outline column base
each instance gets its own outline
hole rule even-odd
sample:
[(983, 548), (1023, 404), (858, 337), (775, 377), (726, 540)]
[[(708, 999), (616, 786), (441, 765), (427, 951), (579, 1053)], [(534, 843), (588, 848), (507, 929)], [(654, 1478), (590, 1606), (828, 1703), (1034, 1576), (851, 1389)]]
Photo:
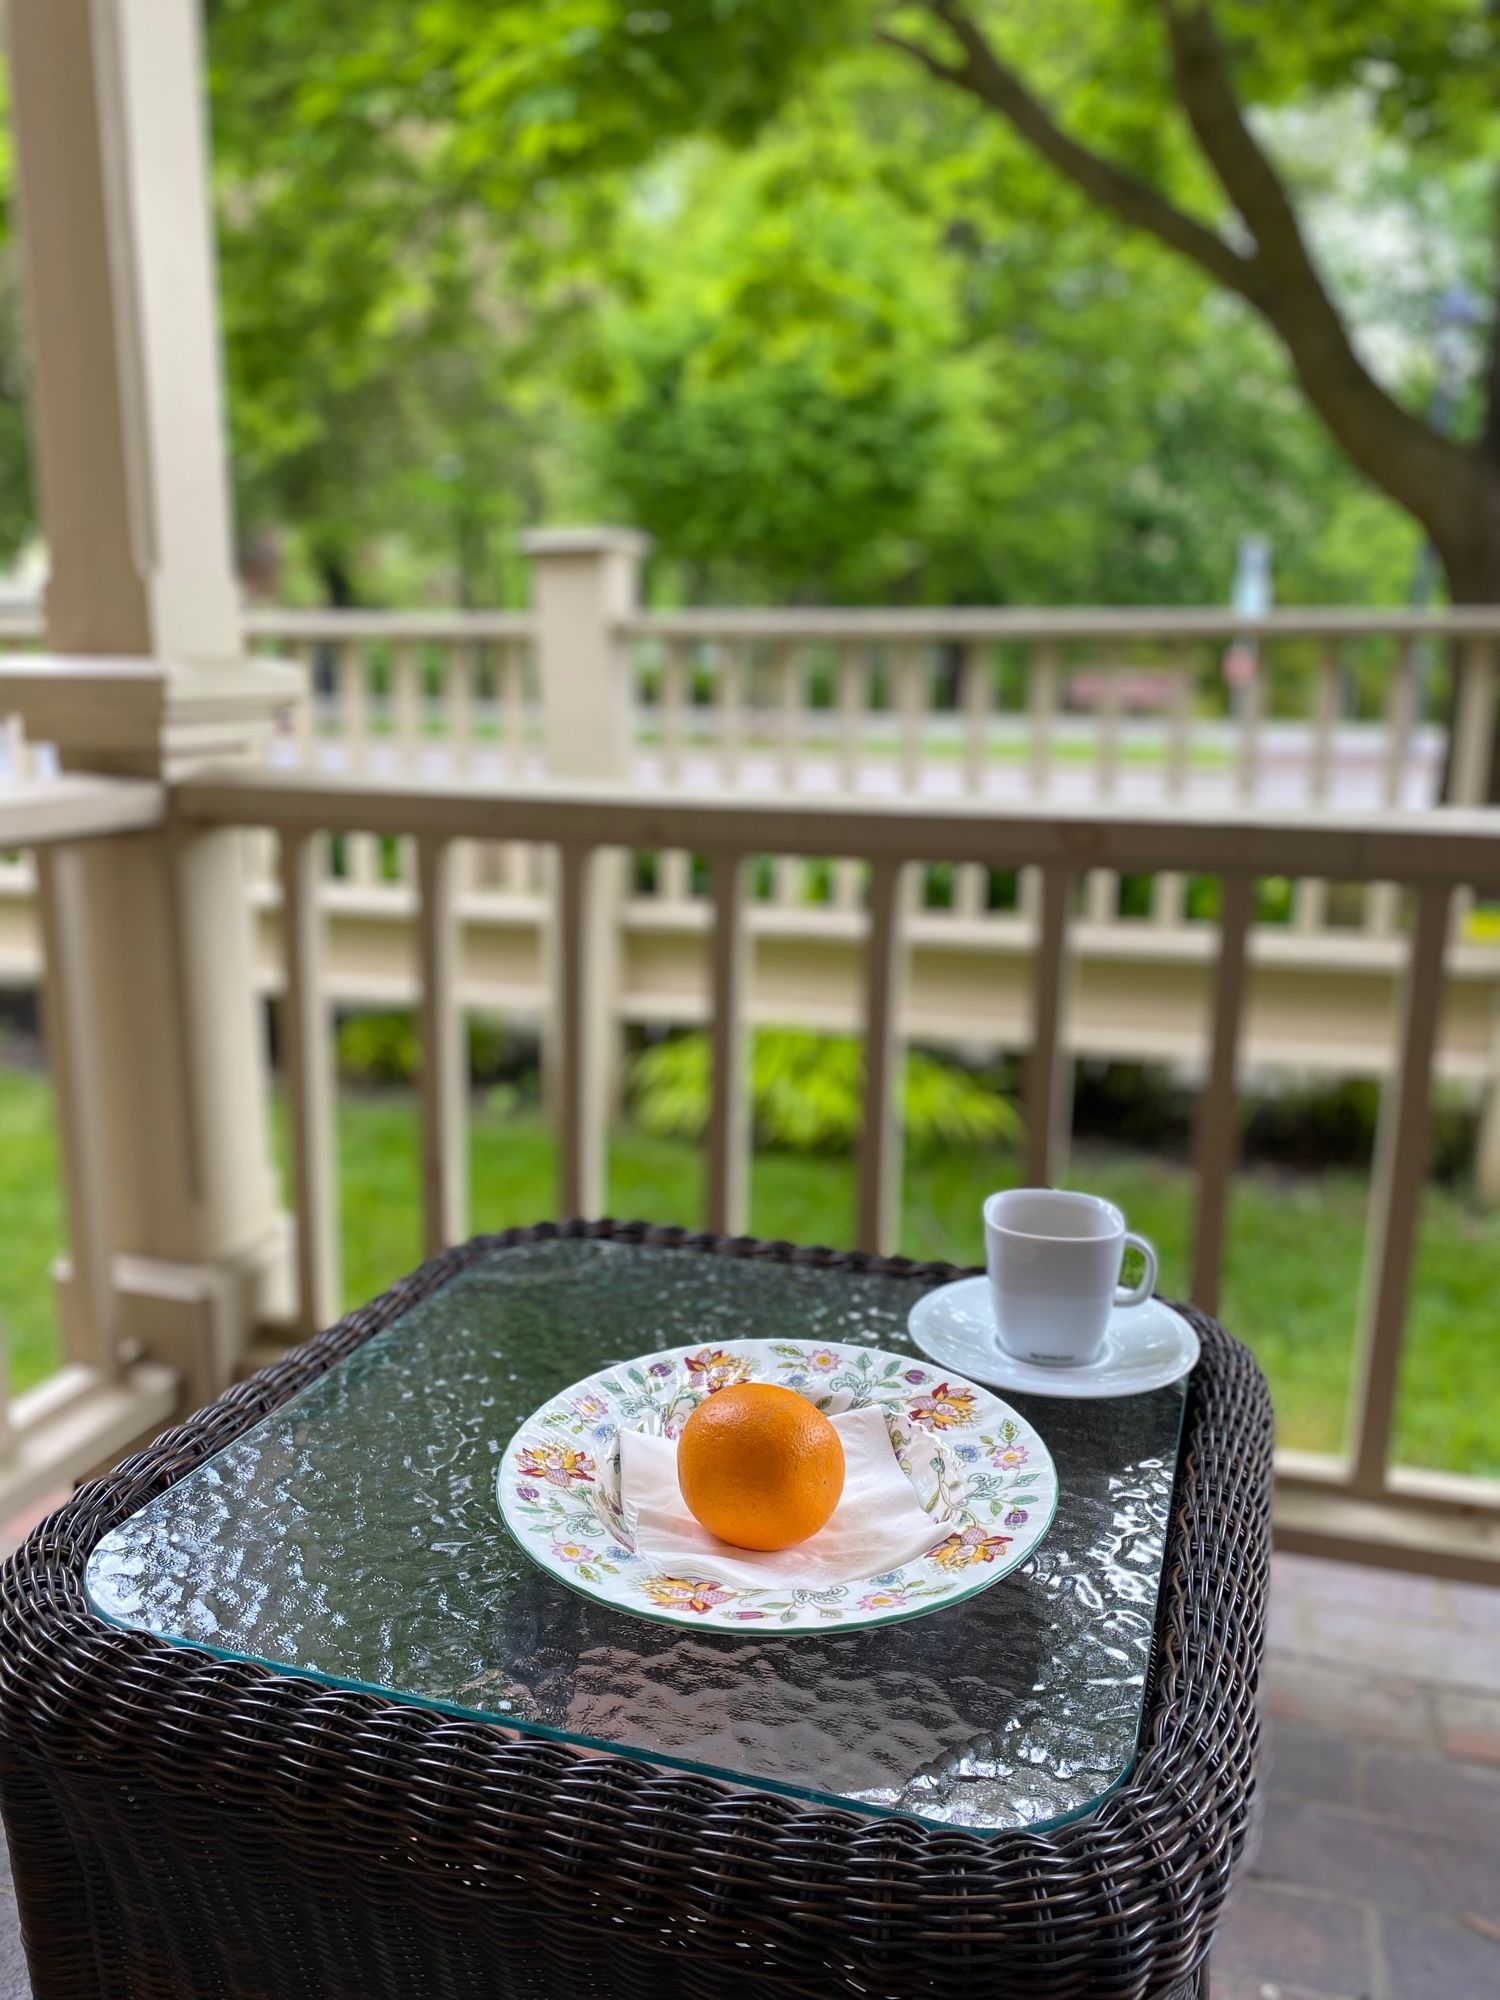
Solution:
[[(127, 1255), (117, 1255), (112, 1265), (118, 1305), (119, 1359), (134, 1361), (144, 1356), (174, 1369), (181, 1381), (181, 1418), (211, 1401), (232, 1383), (258, 1325), (287, 1319), (293, 1299), (292, 1221), (280, 1212), (262, 1236), (225, 1261), (210, 1265)], [(54, 1264), (53, 1279), (65, 1356), (102, 1365), (107, 1358), (91, 1355), (85, 1303), (67, 1256)]]

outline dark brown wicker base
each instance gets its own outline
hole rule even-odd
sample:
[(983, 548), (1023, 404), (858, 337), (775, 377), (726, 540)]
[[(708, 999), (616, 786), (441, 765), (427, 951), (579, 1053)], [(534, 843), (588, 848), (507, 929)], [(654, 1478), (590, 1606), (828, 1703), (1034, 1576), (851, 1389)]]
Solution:
[(514, 1231), (449, 1252), (84, 1490), (33, 1534), (0, 1576), (0, 1796), (37, 2000), (659, 2000), (944, 1996), (949, 2000), (1190, 2000), (1207, 1994), (1206, 1955), (1250, 1821), (1258, 1733), (1256, 1698), (1270, 1542), (1271, 1411), (1263, 1379), (1248, 1353), (1200, 1314), (1204, 1358), (1192, 1379), (1141, 1755), (1132, 1779), (1087, 1820), (1048, 1835), (973, 1836), (834, 1812), (505, 1734), (501, 1730), (200, 1655), (100, 1624), (84, 1607), (83, 1565), (100, 1536), (476, 1257), (496, 1246), (565, 1233), (610, 1236), (718, 1256), (796, 1259), (836, 1268), (888, 1268), (946, 1283), (957, 1269), (608, 1222)]

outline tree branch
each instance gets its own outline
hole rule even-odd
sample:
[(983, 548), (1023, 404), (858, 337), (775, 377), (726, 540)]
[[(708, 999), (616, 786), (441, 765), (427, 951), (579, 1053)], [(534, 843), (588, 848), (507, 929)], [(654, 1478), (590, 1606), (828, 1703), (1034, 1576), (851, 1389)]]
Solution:
[(1231, 82), (1227, 54), (1205, 0), (1162, 0), (1176, 90), (1202, 152), (1254, 238), (1262, 285), (1253, 300), (1281, 338), (1312, 404), (1356, 466), (1432, 528), (1459, 504), (1470, 454), (1407, 411), (1374, 380), (1355, 351), (1345, 323), (1317, 271), (1286, 188), (1248, 126)]
[(880, 29), (876, 33), (876, 40), (914, 60), (936, 78), (955, 87), (965, 87), (966, 81), (964, 69), (943, 63), (932, 51), (892, 30)]
[(1182, 211), (1158, 191), (1067, 134), (1011, 68), (1003, 62), (975, 22), (953, 0), (925, 0), (958, 44), (963, 60), (951, 65), (925, 48), (887, 31), (880, 38), (922, 64), (931, 74), (979, 99), (1006, 119), (1021, 138), (1087, 196), (1198, 265), (1218, 283), (1258, 303), (1255, 262), (1243, 256), (1213, 230)]
[[(1441, 436), (1389, 395), (1366, 369), (1312, 260), (1287, 191), (1246, 123), (1230, 79), (1228, 59), (1205, 0), (1158, 0), (1166, 18), (1173, 82), (1200, 148), (1255, 242), (1253, 253), (1245, 254), (1152, 187), (1069, 135), (996, 50), (962, 0), (921, 0), (960, 52), (954, 61), (893, 33), (882, 37), (944, 83), (967, 92), (1001, 116), (1031, 148), (1098, 206), (1151, 235), (1255, 307), (1281, 339), (1309, 402), (1357, 468), (1425, 525), (1449, 564), (1472, 543), (1482, 471), (1481, 453)], [(1499, 333), (1491, 381), (1500, 454), (1500, 339)]]

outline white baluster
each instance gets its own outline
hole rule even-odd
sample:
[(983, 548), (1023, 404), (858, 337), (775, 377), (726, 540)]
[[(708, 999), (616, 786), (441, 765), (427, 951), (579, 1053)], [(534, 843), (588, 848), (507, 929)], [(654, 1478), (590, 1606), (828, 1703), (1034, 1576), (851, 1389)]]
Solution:
[(323, 869), (323, 835), (299, 831), (282, 833), (281, 842), (282, 929), (285, 983), (283, 1014), (294, 1203), (297, 1222), (297, 1264), (300, 1320), (304, 1333), (312, 1333), (337, 1318), (341, 1291), (337, 1183), (327, 1004), (323, 992), (323, 922), (318, 905)]
[(1038, 871), (1041, 879), (1041, 918), (1034, 970), (1032, 1038), (1026, 1073), (1027, 1173), (1030, 1186), (1054, 1186), (1066, 1178), (1071, 1104), (1071, 1061), (1066, 1050), (1064, 1017), (1068, 1006), (1070, 981), (1068, 923), (1073, 879), (1067, 867), (1053, 864)]
[[(1414, 640), (1402, 640), (1398, 656), (1387, 682), (1384, 712), (1384, 752), (1382, 770), (1382, 801), (1387, 810), (1399, 810), (1410, 749), (1416, 690), (1416, 653)], [(1374, 935), (1391, 937), (1397, 930), (1400, 914), (1401, 892), (1396, 883), (1370, 883), (1365, 896), (1365, 929)]]
[(560, 1115), (560, 1186), (562, 1214), (568, 1218), (601, 1214), (605, 1205), (607, 1128), (602, 1088), (602, 1052), (598, 1045), (597, 1010), (590, 1007), (590, 974), (596, 915), (597, 852), (588, 846), (569, 842), (558, 847), (558, 903), (557, 972), (559, 995), (560, 1058), (556, 1072)]
[(870, 879), (870, 918), (865, 960), (864, 1037), (866, 1072), (864, 1122), (859, 1161), (858, 1247), (877, 1253), (893, 1253), (899, 1239), (902, 1187), (902, 1085), (904, 1065), (900, 1023), (908, 968), (902, 932), (905, 864), (885, 857), (872, 863)]
[[(1187, 798), (1191, 766), (1191, 737), (1195, 689), (1195, 657), (1192, 647), (1178, 644), (1171, 649), (1169, 667), (1171, 688), (1167, 721), (1167, 752), (1164, 773), (1165, 797), (1174, 804), (1180, 804)], [(1187, 878), (1181, 871), (1159, 871), (1152, 880), (1151, 919), (1160, 926), (1169, 927), (1181, 924), (1185, 919)]]
[(1384, 1492), (1420, 1201), (1426, 1175), (1430, 1082), (1442, 1000), (1450, 886), (1429, 882), (1416, 893), (1416, 925), (1411, 938), (1400, 1004), (1397, 1067), (1382, 1095), (1370, 1205), (1355, 1373), (1356, 1401), (1351, 1485), (1371, 1497)]
[(1218, 1312), (1228, 1200), (1236, 1161), (1238, 1131), (1236, 1073), (1246, 982), (1248, 932), (1254, 900), (1254, 879), (1246, 874), (1223, 877), (1217, 973), (1214, 980), (1208, 1070), (1197, 1113), (1197, 1203), (1192, 1282), (1192, 1301), (1210, 1314)]
[(710, 868), (714, 913), (711, 953), (712, 1088), (708, 1134), (707, 1228), (714, 1233), (738, 1235), (748, 1226), (750, 1119), (746, 1009), (750, 971), (750, 945), (746, 921), (746, 861), (740, 855), (714, 855)]
[[(1333, 637), (1325, 643), (1317, 675), (1309, 783), (1309, 803), (1316, 808), (1326, 807), (1330, 796), (1337, 730), (1342, 706), (1343, 668), (1340, 642)], [(1323, 929), (1327, 917), (1328, 883), (1319, 878), (1300, 878), (1293, 895), (1293, 924), (1299, 932), (1310, 933)]]
[(462, 935), (455, 908), (454, 883), (455, 844), (442, 836), (422, 836), (417, 843), (419, 890), (418, 926), (421, 994), (420, 1027), (422, 1054), (421, 1112), (423, 1209), (425, 1254), (432, 1257), (468, 1234), (467, 1034), (458, 992), (462, 957)]
[[(963, 723), (963, 765), (965, 790), (969, 797), (981, 800), (986, 788), (991, 695), (989, 648), (979, 642), (962, 647), (960, 670), (960, 694)], [(984, 916), (988, 902), (988, 871), (979, 865), (965, 864), (957, 872), (955, 906), (958, 914), (969, 919)]]
[[(689, 664), (687, 648), (678, 641), (668, 647), (662, 670), (663, 779), (668, 792), (681, 789), (684, 778), (684, 729), (685, 691)], [(664, 851), (658, 858), (657, 894), (665, 902), (680, 904), (690, 899), (691, 857), (681, 849)]]

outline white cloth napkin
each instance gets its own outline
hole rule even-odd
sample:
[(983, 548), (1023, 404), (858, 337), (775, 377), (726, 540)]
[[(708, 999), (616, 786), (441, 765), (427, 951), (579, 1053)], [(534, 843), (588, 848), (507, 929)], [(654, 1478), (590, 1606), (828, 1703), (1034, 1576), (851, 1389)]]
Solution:
[(621, 1502), (638, 1550), (675, 1567), (685, 1564), (725, 1583), (772, 1589), (782, 1582), (800, 1588), (821, 1588), (898, 1568), (942, 1539), (944, 1527), (926, 1513), (895, 1457), (883, 1415), (865, 1407), (831, 1417), (845, 1453), (845, 1483), (838, 1506), (825, 1526), (808, 1540), (781, 1551), (759, 1552), (730, 1547), (703, 1528), (688, 1511), (677, 1484), (676, 1441), (629, 1430), (621, 1438)]

